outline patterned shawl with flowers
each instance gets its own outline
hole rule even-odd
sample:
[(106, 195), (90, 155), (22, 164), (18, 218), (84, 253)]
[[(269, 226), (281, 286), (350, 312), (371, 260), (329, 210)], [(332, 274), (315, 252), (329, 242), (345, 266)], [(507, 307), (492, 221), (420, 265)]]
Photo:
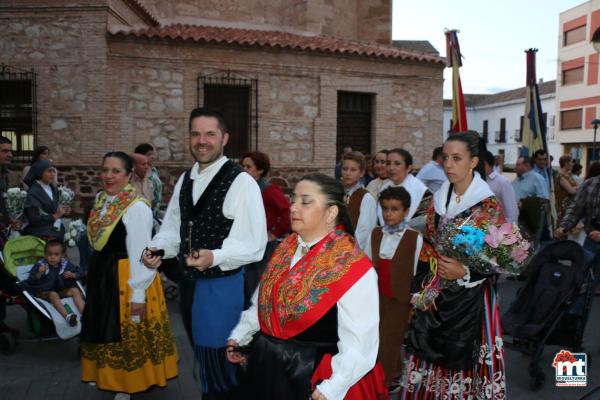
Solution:
[(261, 280), (258, 303), (261, 330), (269, 335), (282, 339), (287, 339), (293, 337), (307, 329), (323, 317), (352, 286), (372, 267), (371, 260), (358, 248), (354, 239), (339, 227), (332, 231), (290, 269), (290, 265), (297, 248), (297, 234), (291, 234), (276, 249)]
[(149, 201), (138, 195), (134, 187), (130, 185), (126, 185), (112, 200), (104, 214), (101, 214), (109, 195), (103, 190), (97, 197), (93, 209), (91, 210), (87, 226), (88, 239), (92, 247), (97, 251), (101, 251), (108, 241), (110, 236), (117, 224), (128, 209), (132, 205), (137, 201), (143, 201), (150, 207)]

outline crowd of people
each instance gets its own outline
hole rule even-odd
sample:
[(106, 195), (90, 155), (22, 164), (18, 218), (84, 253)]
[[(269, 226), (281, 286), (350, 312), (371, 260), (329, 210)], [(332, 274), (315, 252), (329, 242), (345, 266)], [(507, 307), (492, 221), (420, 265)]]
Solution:
[[(22, 220), (10, 220), (0, 200), (1, 221), (14, 230), (45, 240), (45, 256), (34, 265), (26, 282), (33, 294), (51, 302), (70, 325), (78, 324), (77, 315), (66, 310), (59, 299), (72, 297), (81, 315), (81, 380), (124, 399), (153, 386), (163, 386), (178, 373), (178, 353), (165, 302), (159, 270), (168, 263), (177, 270), (181, 314), (194, 359), (194, 372), (204, 399), (387, 399), (392, 392), (404, 399), (439, 398), (506, 398), (504, 356), (495, 281), (504, 268), (490, 263), (470, 264), (457, 253), (446, 253), (450, 232), (464, 226), (498, 231), (510, 225), (514, 236), (521, 230), (557, 238), (579, 234), (591, 257), (597, 257), (600, 244), (600, 177), (579, 180), (581, 170), (569, 155), (559, 158), (560, 169), (554, 171), (546, 151), (518, 158), (512, 184), (502, 173), (501, 164), (476, 132), (456, 133), (434, 150), (431, 159), (415, 174), (412, 154), (404, 148), (384, 149), (369, 157), (346, 145), (332, 177), (321, 173), (306, 174), (295, 185), (290, 196), (269, 180), (269, 155), (256, 151), (244, 154), (237, 163), (223, 155), (229, 138), (226, 119), (217, 111), (197, 107), (189, 116), (189, 147), (196, 163), (178, 178), (163, 215), (162, 208), (163, 183), (154, 163), (157, 154), (151, 144), (139, 144), (132, 154), (112, 150), (103, 157), (100, 170), (102, 188), (84, 214), (87, 230), (80, 253), (85, 270), (71, 264), (65, 256), (63, 217), (71, 215), (70, 207), (59, 202), (57, 174), (47, 147), (38, 148), (19, 182), (28, 191)], [(13, 186), (7, 167), (11, 160), (10, 140), (0, 137), (0, 192)], [(558, 228), (551, 232), (554, 223), (547, 203), (554, 195)], [(86, 299), (72, 282), (83, 277), (86, 282)], [(537, 207), (538, 222), (531, 223), (529, 209)], [(4, 304), (0, 301), (0, 320), (4, 318)], [(2, 291), (10, 284), (3, 275)], [(12, 330), (1, 321), (0, 330)]]

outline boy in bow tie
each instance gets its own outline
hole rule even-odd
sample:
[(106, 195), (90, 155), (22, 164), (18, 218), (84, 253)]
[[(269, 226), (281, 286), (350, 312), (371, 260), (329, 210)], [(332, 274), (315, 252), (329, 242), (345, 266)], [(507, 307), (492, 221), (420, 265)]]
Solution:
[(399, 378), (401, 371), (401, 350), (409, 317), (411, 293), (419, 290), (417, 282), (411, 289), (411, 283), (414, 277), (424, 275), (427, 270), (427, 265), (419, 265), (419, 256), (423, 242), (422, 237), (420, 233), (408, 227), (407, 216), (410, 208), (411, 198), (407, 190), (402, 187), (389, 187), (380, 193), (379, 201), (382, 211), (384, 226), (375, 228), (372, 233), (365, 251), (372, 261), (378, 273), (378, 280), (380, 304), (380, 342), (378, 358), (384, 368), (387, 386), (392, 390), (398, 385), (394, 383)]

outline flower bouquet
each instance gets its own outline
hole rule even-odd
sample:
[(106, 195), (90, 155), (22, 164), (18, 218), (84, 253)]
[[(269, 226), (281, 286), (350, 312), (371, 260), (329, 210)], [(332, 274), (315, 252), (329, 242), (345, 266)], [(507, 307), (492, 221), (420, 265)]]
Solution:
[(27, 197), (27, 192), (17, 187), (13, 187), (8, 189), (3, 195), (5, 201), (5, 205), (6, 209), (8, 215), (11, 220), (15, 220), (19, 219), (22, 215), (24, 211), (25, 202)]
[(65, 234), (64, 238), (64, 242), (70, 247), (75, 247), (82, 236), (86, 231), (86, 226), (80, 218), (71, 222), (68, 229)]
[(59, 205), (64, 206), (70, 206), (73, 202), (75, 197), (75, 193), (70, 189), (67, 187), (62, 185), (58, 187), (58, 201)]
[[(74, 200), (76, 194), (72, 190), (65, 186), (60, 185), (57, 189), (58, 193), (58, 200), (59, 206), (68, 206), (70, 207)], [(55, 221), (53, 226), (55, 230), (60, 231), (62, 223), (62, 221), (60, 218)]]
[[(487, 220), (481, 221), (479, 226), (473, 223), (471, 216), (462, 221), (454, 219), (440, 221), (436, 235), (432, 240), (437, 254), (455, 259), (463, 264), (469, 271), (487, 275), (499, 273), (505, 274), (518, 275), (527, 263), (532, 253), (531, 243), (522, 236), (517, 224), (504, 223), (499, 226), (492, 224)], [(433, 258), (429, 261), (431, 269), (429, 282), (425, 284), (423, 290), (413, 297), (412, 302), (416, 308), (423, 310), (435, 305), (435, 301), (441, 290), (453, 282), (441, 278), (437, 273), (437, 259)]]

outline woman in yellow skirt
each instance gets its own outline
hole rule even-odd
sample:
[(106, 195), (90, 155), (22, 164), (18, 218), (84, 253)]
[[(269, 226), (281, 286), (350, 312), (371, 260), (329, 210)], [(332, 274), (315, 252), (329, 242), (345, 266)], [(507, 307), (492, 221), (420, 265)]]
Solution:
[(123, 152), (111, 152), (104, 156), (100, 178), (104, 189), (98, 194), (88, 222), (88, 238), (94, 250), (90, 258), (89, 265), (86, 305), (82, 318), (82, 381), (95, 383), (99, 389), (116, 392), (115, 399), (129, 399), (131, 393), (143, 391), (154, 385), (165, 386), (167, 380), (178, 375), (177, 364), (178, 358), (173, 334), (168, 316), (160, 279), (155, 270), (145, 267), (139, 260), (143, 250), (151, 238), (152, 224), (152, 211), (147, 203), (129, 183), (132, 167), (132, 158)]

